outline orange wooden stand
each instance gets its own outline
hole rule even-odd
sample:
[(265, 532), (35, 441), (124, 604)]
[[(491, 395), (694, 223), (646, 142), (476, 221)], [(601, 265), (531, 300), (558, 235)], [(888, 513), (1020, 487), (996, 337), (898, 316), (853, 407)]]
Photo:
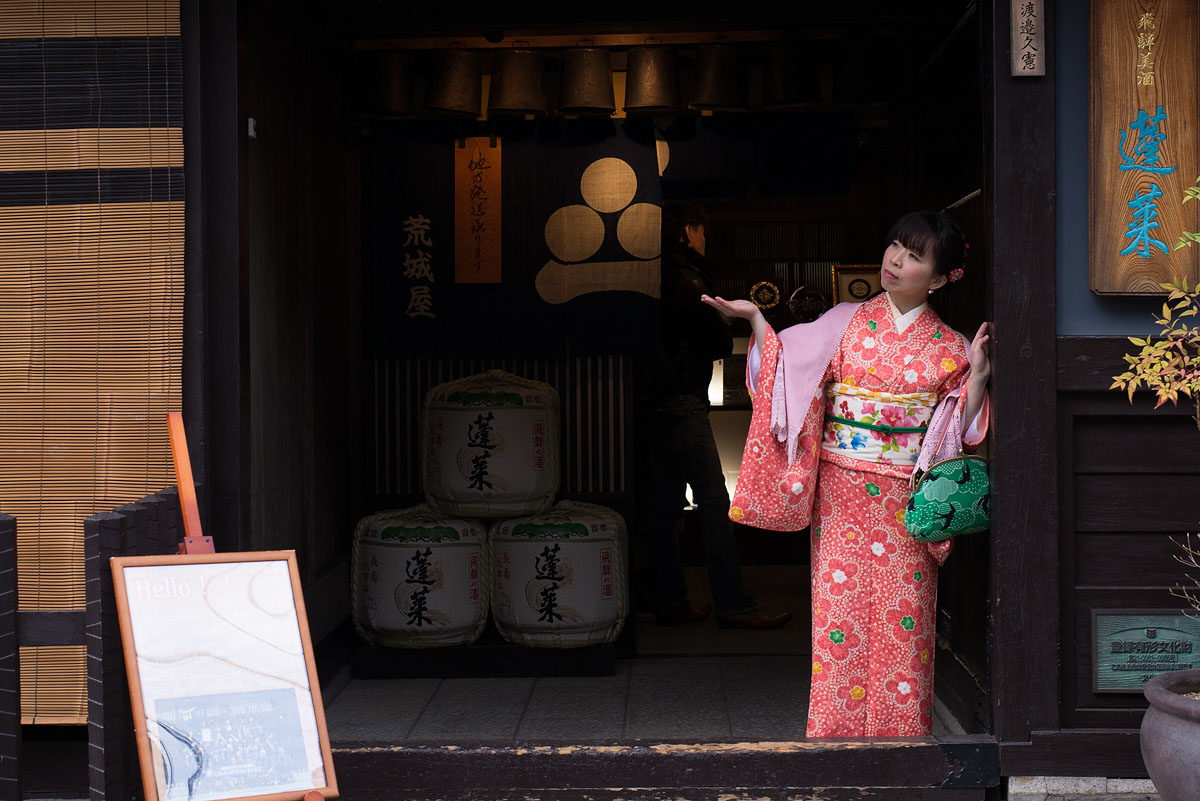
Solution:
[(167, 415), (171, 448), (174, 464), (184, 527), (184, 538), (179, 544), (179, 552), (183, 554), (192, 554), (215, 553), (212, 537), (203, 535), (201, 525), (182, 414), (177, 412), (171, 412)]

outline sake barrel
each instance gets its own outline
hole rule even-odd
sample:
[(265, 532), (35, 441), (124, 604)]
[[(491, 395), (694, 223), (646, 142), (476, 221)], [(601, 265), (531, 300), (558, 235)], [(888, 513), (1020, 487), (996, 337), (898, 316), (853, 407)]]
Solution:
[(445, 514), (485, 518), (503, 518), (543, 511), (553, 503), (559, 484), (558, 394), (550, 385), (496, 370), (437, 385), (427, 394), (423, 416), (422, 479), (427, 502)]
[(544, 513), (497, 522), (491, 528), (495, 575), (493, 583), (492, 616), (498, 630), (507, 641), (526, 645), (549, 647), (578, 647), (611, 642), (620, 634), (627, 612), (625, 523), (620, 515), (605, 507), (580, 502), (562, 501)]
[(358, 633), (371, 644), (417, 648), (466, 644), (477, 640), (487, 621), (491, 572), (485, 527), (479, 522), (441, 516), (425, 503), (408, 509), (381, 512), (361, 519), (355, 530), (352, 552), (352, 617)]

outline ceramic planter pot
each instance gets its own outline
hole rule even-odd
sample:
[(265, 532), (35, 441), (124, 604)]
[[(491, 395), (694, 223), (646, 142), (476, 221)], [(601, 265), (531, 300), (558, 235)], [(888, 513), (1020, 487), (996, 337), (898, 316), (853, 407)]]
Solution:
[(1189, 699), (1180, 693), (1200, 691), (1200, 668), (1158, 674), (1145, 685), (1144, 694), (1150, 704), (1141, 726), (1141, 750), (1146, 767), (1163, 801), (1193, 801), (1200, 798), (1200, 729), (1200, 700)]

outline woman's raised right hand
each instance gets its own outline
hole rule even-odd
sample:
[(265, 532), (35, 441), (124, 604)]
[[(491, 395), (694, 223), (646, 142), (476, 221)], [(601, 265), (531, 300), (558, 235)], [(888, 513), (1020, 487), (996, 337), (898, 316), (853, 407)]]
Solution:
[(702, 302), (715, 308), (726, 317), (737, 317), (752, 320), (762, 312), (753, 302), (744, 299), (726, 300), (720, 297), (713, 297), (702, 293), (700, 298)]

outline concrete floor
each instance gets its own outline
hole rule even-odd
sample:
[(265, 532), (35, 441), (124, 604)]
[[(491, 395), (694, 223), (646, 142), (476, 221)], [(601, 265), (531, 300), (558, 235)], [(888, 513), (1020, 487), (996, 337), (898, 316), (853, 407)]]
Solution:
[[(703, 657), (653, 658), (619, 661), (614, 677), (352, 680), (325, 709), (332, 742), (409, 743), (589, 743), (631, 741), (681, 742), (698, 741), (794, 740), (804, 737), (810, 660), (800, 656)], [(935, 734), (961, 733), (961, 729), (939, 709), (935, 722)]]
[[(795, 619), (777, 631), (722, 630), (713, 616), (701, 623), (658, 627), (648, 614), (636, 616), (638, 658), (618, 661), (614, 676), (595, 677), (351, 680), (326, 706), (327, 723), (332, 742), (412, 743), (485, 742), (585, 743), (644, 740), (679, 742), (697, 741), (792, 740), (804, 737), (811, 661), (808, 566), (744, 567), (744, 583), (767, 612), (794, 611)], [(697, 605), (710, 599), (704, 568), (686, 569), (691, 601)], [(934, 734), (962, 734), (964, 729), (936, 703)]]

